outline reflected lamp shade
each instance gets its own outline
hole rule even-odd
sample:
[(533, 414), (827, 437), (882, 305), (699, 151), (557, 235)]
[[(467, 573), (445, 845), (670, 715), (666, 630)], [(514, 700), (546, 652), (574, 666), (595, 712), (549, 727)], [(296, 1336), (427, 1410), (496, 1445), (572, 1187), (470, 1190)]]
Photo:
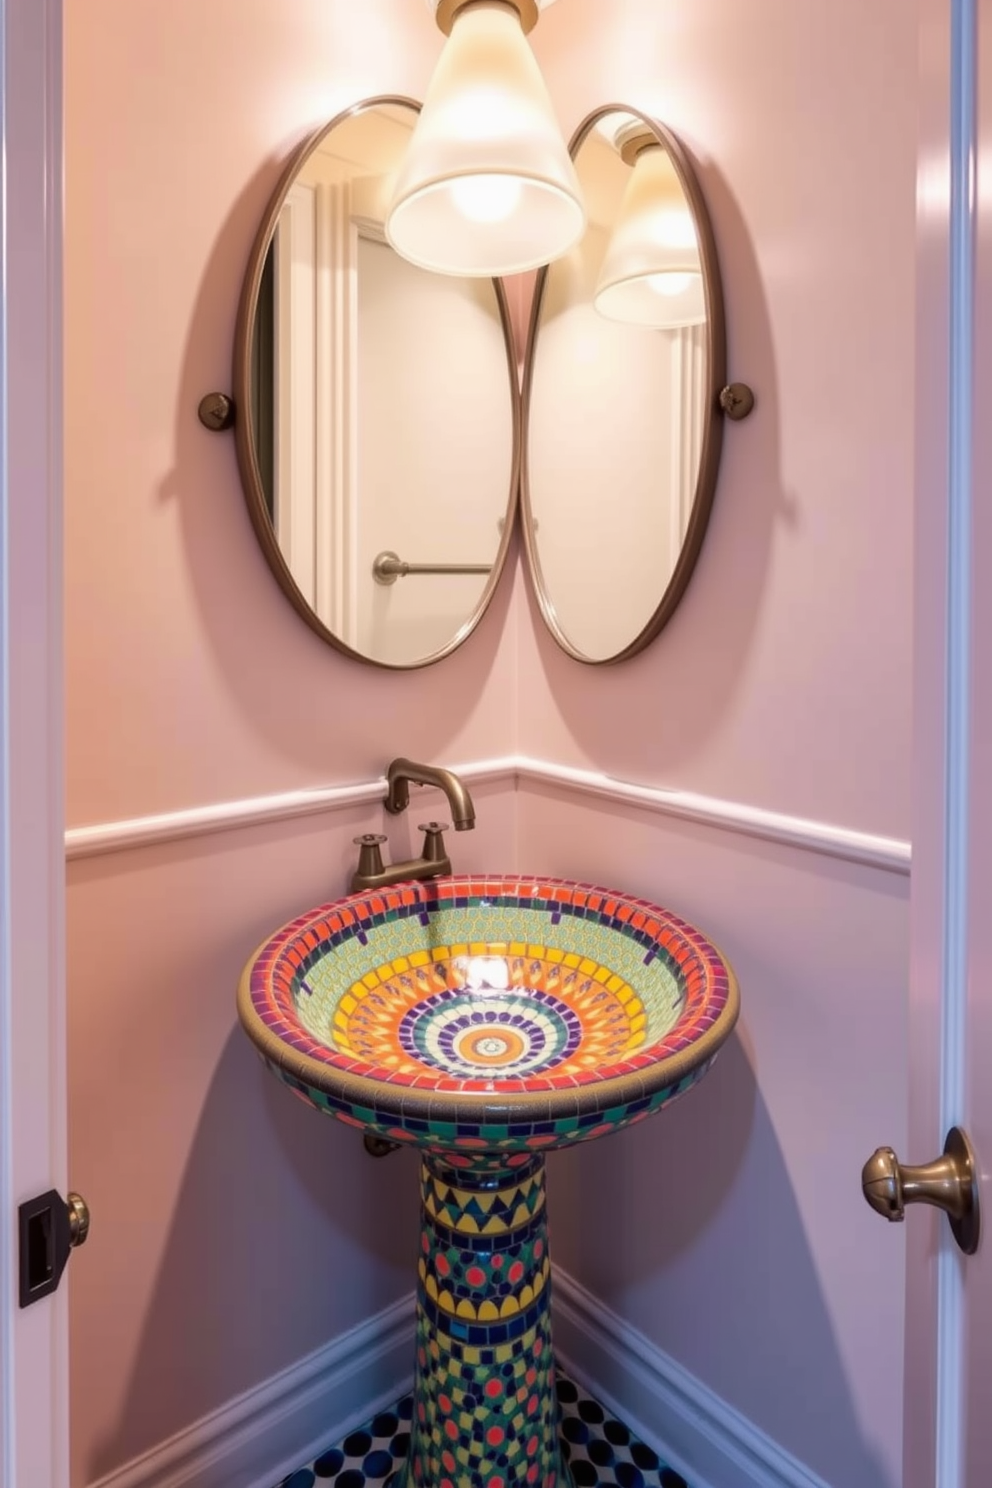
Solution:
[(632, 170), (599, 275), (594, 300), (596, 310), (606, 318), (650, 327), (676, 329), (706, 322), (705, 295), (697, 232), (690, 207), (669, 153), (654, 136), (642, 136), (623, 152), (636, 151)]
[(584, 233), (586, 217), (577, 175), (560, 131), (542, 75), (525, 36), (517, 6), (507, 0), (474, 0), (457, 11), (398, 176), (386, 224), (386, 238), (398, 253), (420, 267), (440, 273), (470, 276), (499, 276), (534, 269), (567, 252)]

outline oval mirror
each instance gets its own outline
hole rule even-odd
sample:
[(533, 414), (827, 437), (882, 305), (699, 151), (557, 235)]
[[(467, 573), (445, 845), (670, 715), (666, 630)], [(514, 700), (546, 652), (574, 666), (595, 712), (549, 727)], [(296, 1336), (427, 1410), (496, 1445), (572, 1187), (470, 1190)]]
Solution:
[(358, 104), (317, 133), (293, 158), (267, 210), (254, 245), (242, 293), (235, 350), (234, 387), (238, 460), (251, 519), (274, 575), (297, 610), (321, 637), (350, 655), (393, 669), (424, 666), (452, 652), (478, 624), (498, 581), (513, 526), (519, 458), (519, 402), (508, 310), (499, 281), (439, 276), (410, 265), (386, 244), (383, 225), (393, 182), (421, 106), (407, 99), (381, 96)]
[(557, 641), (574, 658), (591, 663), (617, 662), (638, 652), (662, 630), (685, 590), (700, 550), (714, 493), (722, 434), (720, 395), (725, 379), (725, 333), (722, 296), (714, 238), (701, 191), (684, 150), (671, 132), (634, 109), (613, 105), (595, 111), (579, 127), (571, 146), (588, 212), (588, 229), (577, 247), (538, 275), (525, 370), (522, 513), (527, 554), (543, 615)]

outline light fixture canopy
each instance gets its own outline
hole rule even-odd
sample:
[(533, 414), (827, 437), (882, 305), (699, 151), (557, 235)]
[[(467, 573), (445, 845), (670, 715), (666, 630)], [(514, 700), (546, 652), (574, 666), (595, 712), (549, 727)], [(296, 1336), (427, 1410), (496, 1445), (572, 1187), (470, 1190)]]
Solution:
[[(433, 11), (436, 23), (445, 36), (449, 36), (453, 28), (454, 19), (458, 12), (466, 7), (473, 0), (427, 0), (429, 8)], [(508, 0), (517, 11), (524, 34), (528, 34), (536, 25), (542, 8), (554, 0), (509, 0)]]
[(606, 318), (658, 328), (674, 329), (706, 323), (706, 300), (697, 231), (693, 215), (674, 164), (662, 141), (639, 123), (622, 132), (616, 142), (624, 160), (633, 167), (598, 278), (594, 299), (596, 310)]
[(583, 235), (586, 219), (577, 175), (558, 125), (547, 89), (524, 33), (538, 18), (537, 0), (440, 0), (436, 13), (439, 26), (451, 29), (401, 167), (386, 223), (386, 238), (399, 254), (424, 268), (453, 275), (498, 276), (536, 268), (567, 252)]
[[(435, 18), (437, 24), (446, 36), (450, 34), (455, 14), (472, 0), (426, 0), (427, 7)], [(541, 14), (557, 0), (509, 0), (520, 13), (522, 27), (526, 35), (535, 26)]]

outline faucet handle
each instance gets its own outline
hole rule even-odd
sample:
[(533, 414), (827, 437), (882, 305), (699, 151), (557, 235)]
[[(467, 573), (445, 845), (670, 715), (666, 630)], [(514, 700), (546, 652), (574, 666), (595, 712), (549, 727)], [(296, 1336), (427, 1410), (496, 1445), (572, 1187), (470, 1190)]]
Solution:
[(443, 837), (443, 832), (450, 829), (450, 823), (431, 821), (419, 825), (419, 830), (425, 833), (423, 857), (430, 862), (440, 862), (447, 857)]
[(383, 874), (384, 868), (380, 846), (388, 840), (385, 834), (365, 833), (353, 839), (353, 844), (360, 848), (359, 861), (355, 878), (370, 878)]

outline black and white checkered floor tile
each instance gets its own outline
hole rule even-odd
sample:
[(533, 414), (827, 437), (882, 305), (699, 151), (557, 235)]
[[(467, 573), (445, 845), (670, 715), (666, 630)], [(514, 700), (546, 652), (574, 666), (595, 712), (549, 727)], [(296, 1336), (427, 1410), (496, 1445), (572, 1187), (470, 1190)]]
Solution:
[[(562, 1434), (576, 1488), (689, 1488), (682, 1476), (661, 1462), (657, 1455), (572, 1381), (559, 1375), (558, 1390), (563, 1416)], [(310, 1465), (291, 1474), (278, 1488), (375, 1488), (386, 1488), (407, 1454), (413, 1397), (407, 1395), (391, 1410), (381, 1413), (338, 1445), (329, 1448)]]

